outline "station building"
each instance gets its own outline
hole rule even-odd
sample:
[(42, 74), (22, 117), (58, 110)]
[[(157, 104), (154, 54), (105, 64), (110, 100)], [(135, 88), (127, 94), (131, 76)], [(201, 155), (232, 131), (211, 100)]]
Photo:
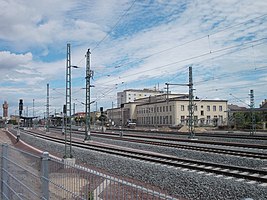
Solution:
[(147, 89), (137, 90), (139, 89), (127, 89), (129, 90), (125, 90), (122, 92), (118, 92), (117, 95), (117, 107), (119, 107), (123, 104), (131, 102), (133, 102), (138, 99), (145, 98), (151, 96), (155, 96), (163, 93), (163, 91)]
[[(188, 94), (158, 94), (160, 95), (150, 96), (145, 98), (141, 98), (137, 99), (132, 102), (121, 104), (121, 106), (117, 108), (107, 110), (107, 115), (110, 121), (119, 126), (126, 126), (130, 122), (134, 122), (137, 126), (152, 127), (165, 127), (184, 125), (188, 124), (189, 116), (189, 101)], [(198, 99), (194, 99), (194, 124), (197, 126), (212, 126), (227, 125), (227, 100), (210, 100), (206, 99), (202, 100)]]

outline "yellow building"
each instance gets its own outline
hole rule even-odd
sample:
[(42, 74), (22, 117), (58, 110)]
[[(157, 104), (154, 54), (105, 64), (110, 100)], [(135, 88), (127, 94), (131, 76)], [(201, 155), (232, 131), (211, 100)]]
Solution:
[[(119, 108), (112, 109), (108, 109), (107, 112), (108, 118), (112, 121), (117, 125), (126, 126), (128, 122), (135, 122), (137, 126), (149, 126), (153, 127), (164, 126), (173, 126), (184, 125), (188, 123), (189, 116), (189, 112), (188, 108), (189, 103), (188, 94), (169, 94), (168, 96), (165, 94), (161, 94), (156, 96), (138, 99), (133, 102), (126, 103)], [(206, 100), (194, 99), (194, 124), (198, 126), (212, 126), (227, 125), (227, 100)]]

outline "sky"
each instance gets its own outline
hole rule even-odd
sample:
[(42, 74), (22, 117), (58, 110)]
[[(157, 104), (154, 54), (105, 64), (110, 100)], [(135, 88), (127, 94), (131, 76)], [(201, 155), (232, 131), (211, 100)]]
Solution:
[[(228, 103), (247, 107), (250, 103), (249, 91), (254, 90), (255, 107), (259, 107), (260, 103), (267, 98), (267, 1), (263, 0), (168, 0), (63, 0), (0, 0), (0, 101), (2, 105), (6, 100), (9, 105), (9, 115), (18, 114), (18, 108), (19, 98), (24, 100), (24, 115), (31, 116), (43, 116), (46, 111), (47, 97), (47, 84), (49, 84), (49, 109), (51, 113), (61, 112), (65, 101), (67, 44), (71, 44), (71, 64), (80, 67), (72, 70), (72, 101), (75, 105), (75, 112), (84, 112), (85, 92), (85, 74), (86, 62), (85, 55), (89, 48), (91, 52), (91, 68), (94, 73), (91, 82), (91, 101), (96, 102), (91, 104), (92, 111), (103, 107), (107, 109), (117, 102), (117, 93), (126, 89), (141, 89), (145, 88), (166, 91), (165, 83), (182, 84), (188, 84), (188, 68), (192, 67), (193, 73), (194, 95), (201, 99), (217, 99), (228, 100)], [(169, 87), (172, 93), (188, 93), (188, 87), (174, 85)], [(2, 116), (2, 109), (0, 109), (0, 116)]]

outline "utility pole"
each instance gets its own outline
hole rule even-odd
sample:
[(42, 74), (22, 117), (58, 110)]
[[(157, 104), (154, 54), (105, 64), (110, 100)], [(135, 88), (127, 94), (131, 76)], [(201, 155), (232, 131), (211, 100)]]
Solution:
[(72, 138), (71, 119), (71, 57), (70, 44), (67, 44), (67, 53), (66, 72), (66, 104), (65, 125), (65, 153), (64, 157), (67, 158), (71, 158), (73, 157), (72, 152)]
[(192, 70), (192, 66), (190, 66), (189, 69), (189, 86), (188, 84), (189, 88), (189, 138), (194, 138), (195, 134), (194, 136), (194, 108), (193, 97), (194, 99), (193, 92), (193, 83)]
[(85, 127), (85, 136), (84, 141), (89, 140), (91, 140), (90, 131), (91, 127), (90, 126), (90, 92), (90, 87), (93, 87), (90, 84), (90, 80), (93, 75), (93, 71), (90, 69), (91, 61), (91, 53), (89, 48), (86, 54), (86, 78), (85, 76), (86, 82), (86, 96), (85, 113), (86, 120)]
[(49, 83), (47, 83), (47, 97), (46, 112), (46, 132), (49, 132)]
[(33, 118), (35, 114), (34, 111), (34, 103), (35, 99), (33, 99)]
[(113, 128), (114, 123), (113, 118), (113, 112), (114, 104), (112, 100), (112, 104), (111, 117), (111, 127)]
[(73, 114), (75, 115), (76, 110), (75, 109), (75, 103), (73, 103)]
[(167, 103), (169, 100), (169, 94), (168, 96), (169, 90), (169, 85), (175, 85), (184, 86), (188, 86), (189, 88), (189, 104), (188, 109), (189, 107), (189, 113), (188, 128), (189, 138), (193, 139), (195, 137), (194, 130), (194, 106), (193, 97), (194, 99), (193, 92), (193, 81), (192, 70), (192, 66), (190, 66), (189, 69), (189, 83), (187, 84), (179, 84), (165, 83), (165, 84), (167, 87)]
[(165, 83), (167, 87), (167, 97), (166, 100), (168, 104), (169, 101), (169, 86), (170, 84), (169, 83)]
[(250, 103), (251, 119), (251, 124), (252, 124), (251, 126), (250, 135), (254, 135), (256, 132), (256, 126), (255, 121), (257, 120), (255, 120), (254, 105), (254, 91), (252, 90), (250, 90), (250, 95), (249, 93), (250, 99)]

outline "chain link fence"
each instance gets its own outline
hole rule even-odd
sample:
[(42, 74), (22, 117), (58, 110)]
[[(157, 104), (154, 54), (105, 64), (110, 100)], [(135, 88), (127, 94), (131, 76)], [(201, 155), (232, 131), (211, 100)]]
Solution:
[(1, 157), (0, 166), (1, 164), (1, 199), (6, 200), (27, 200), (25, 199), (32, 200), (41, 199), (46, 200), (50, 199), (55, 200), (72, 200), (109, 200), (113, 199), (122, 200), (148, 200), (171, 199), (176, 199), (172, 197), (149, 188), (137, 185), (133, 183), (109, 176), (104, 174), (75, 164), (72, 159), (60, 159), (50, 156), (48, 152), (44, 152), (41, 156), (32, 154), (5, 144), (2, 144), (0, 149)]

